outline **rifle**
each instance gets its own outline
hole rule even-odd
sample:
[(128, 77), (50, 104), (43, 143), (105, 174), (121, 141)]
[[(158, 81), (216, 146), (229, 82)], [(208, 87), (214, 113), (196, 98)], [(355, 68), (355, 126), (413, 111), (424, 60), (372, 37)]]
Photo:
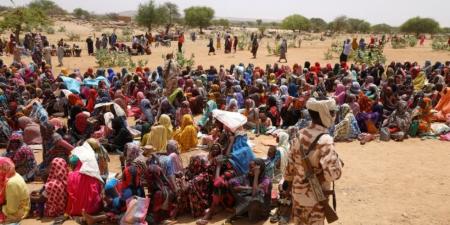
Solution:
[[(302, 143), (300, 146), (300, 151), (302, 155), (302, 160), (305, 166), (305, 180), (307, 180), (311, 187), (316, 200), (322, 205), (324, 209), (324, 213), (328, 223), (332, 223), (338, 220), (338, 217), (336, 211), (336, 200), (334, 188), (334, 181), (333, 184), (333, 190), (327, 191), (322, 190), (322, 187), (315, 173), (311, 163), (309, 159), (308, 155), (311, 151), (315, 150), (315, 147), (318, 141), (325, 133), (323, 133), (318, 135), (314, 141), (311, 144), (308, 149), (308, 154), (304, 151)], [(333, 208), (329, 205), (328, 200), (328, 195), (333, 195)]]

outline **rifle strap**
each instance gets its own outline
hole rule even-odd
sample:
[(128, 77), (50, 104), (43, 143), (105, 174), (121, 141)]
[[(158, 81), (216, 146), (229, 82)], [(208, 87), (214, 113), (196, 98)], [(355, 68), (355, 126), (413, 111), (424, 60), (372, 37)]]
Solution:
[(333, 208), (336, 212), (337, 203), (335, 189), (335, 184), (333, 180), (333, 183), (332, 188), (333, 186), (332, 192), (333, 204)]

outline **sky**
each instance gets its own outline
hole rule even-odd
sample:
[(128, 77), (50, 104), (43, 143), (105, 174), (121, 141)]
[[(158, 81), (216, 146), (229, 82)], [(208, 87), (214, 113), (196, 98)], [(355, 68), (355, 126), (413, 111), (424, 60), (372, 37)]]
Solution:
[[(181, 10), (193, 6), (208, 6), (214, 9), (216, 17), (225, 17), (257, 19), (280, 20), (289, 15), (295, 13), (300, 14), (308, 18), (317, 17), (324, 18), (327, 22), (331, 21), (338, 16), (345, 15), (349, 17), (364, 19), (372, 24), (385, 23), (395, 26), (399, 26), (409, 18), (416, 16), (425, 17), (430, 17), (438, 21), (442, 27), (450, 27), (450, 1), (446, 0), (374, 0), (370, 1), (358, 0), (169, 0), (178, 5)], [(98, 13), (119, 12), (132, 10), (136, 10), (139, 4), (147, 2), (147, 0), (53, 0), (66, 10), (71, 11), (75, 8), (79, 7), (89, 11)], [(12, 0), (18, 5), (23, 5), (28, 3), (32, 0)], [(11, 0), (0, 0), (0, 5), (6, 5), (11, 6)], [(156, 3), (161, 4), (168, 0), (155, 0)]]

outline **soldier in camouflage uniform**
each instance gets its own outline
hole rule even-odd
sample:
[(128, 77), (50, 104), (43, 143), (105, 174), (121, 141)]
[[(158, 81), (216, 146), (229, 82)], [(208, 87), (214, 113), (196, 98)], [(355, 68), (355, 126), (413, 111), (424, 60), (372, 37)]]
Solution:
[(320, 137), (315, 148), (308, 153), (309, 146), (316, 138), (319, 134), (328, 133), (328, 128), (332, 126), (334, 122), (334, 114), (336, 107), (334, 99), (321, 100), (311, 99), (305, 104), (312, 118), (312, 124), (308, 127), (300, 130), (292, 141), (291, 151), (287, 168), (285, 174), (285, 179), (290, 185), (293, 203), (293, 207), (292, 218), (294, 218), (294, 223), (298, 225), (323, 225), (325, 217), (323, 206), (317, 201), (309, 183), (305, 176), (305, 166), (302, 160), (302, 155), (300, 151), (300, 145), (303, 145), (303, 149), (308, 156), (313, 168), (324, 191), (331, 189), (332, 181), (339, 179), (342, 171), (342, 162), (339, 158), (335, 150), (333, 139), (330, 135), (326, 134)]

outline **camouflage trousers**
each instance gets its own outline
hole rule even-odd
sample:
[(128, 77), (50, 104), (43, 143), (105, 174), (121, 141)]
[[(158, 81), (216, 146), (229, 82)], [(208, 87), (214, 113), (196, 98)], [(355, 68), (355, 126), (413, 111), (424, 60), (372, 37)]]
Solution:
[(293, 208), (293, 214), (294, 224), (297, 225), (324, 225), (324, 222), (325, 218), (323, 206), (319, 204), (317, 204), (312, 207), (297, 206)]

